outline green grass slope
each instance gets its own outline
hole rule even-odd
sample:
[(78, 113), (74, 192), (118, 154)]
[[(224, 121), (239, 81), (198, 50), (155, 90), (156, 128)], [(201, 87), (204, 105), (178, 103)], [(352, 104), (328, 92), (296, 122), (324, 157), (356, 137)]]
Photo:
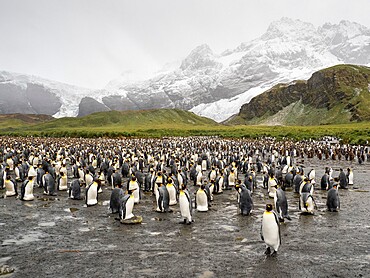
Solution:
[[(283, 139), (287, 138), (296, 140), (309, 139), (318, 139), (328, 135), (342, 138), (344, 143), (363, 144), (370, 140), (370, 122), (330, 125), (309, 126), (253, 125), (238, 125), (234, 126), (217, 124), (217, 123), (209, 119), (197, 116), (191, 112), (173, 109), (160, 109), (158, 110), (136, 111), (128, 111), (122, 112), (116, 111), (102, 112), (96, 113), (80, 118), (67, 118), (55, 119), (41, 123), (18, 121), (18, 125), (9, 128), (0, 124), (0, 135), (21, 136), (73, 137), (97, 138), (102, 137), (116, 138), (125, 137), (153, 137), (176, 136), (218, 136), (226, 138), (259, 138), (267, 136), (279, 139)], [(0, 123), (8, 123), (14, 119), (10, 119), (6, 120), (7, 115), (0, 117)], [(290, 109), (300, 109), (294, 107)]]
[(0, 114), (0, 130), (4, 130), (6, 129), (11, 130), (17, 128), (26, 126), (31, 125), (33, 125), (45, 122), (50, 121), (54, 119), (52, 116), (39, 114), (41, 115), (31, 114), (22, 114), (16, 113), (18, 114)]
[(210, 119), (198, 116), (191, 112), (175, 109), (156, 109), (152, 110), (130, 111), (116, 111), (100, 112), (77, 118), (68, 117), (64, 118), (56, 119), (39, 124), (29, 125), (19, 125), (15, 128), (10, 129), (6, 128), (1, 128), (2, 134), (46, 136), (99, 137), (105, 136), (109, 137), (126, 136), (167, 136), (173, 134), (181, 134), (188, 130), (194, 133), (206, 127), (208, 128), (217, 127), (219, 124)]

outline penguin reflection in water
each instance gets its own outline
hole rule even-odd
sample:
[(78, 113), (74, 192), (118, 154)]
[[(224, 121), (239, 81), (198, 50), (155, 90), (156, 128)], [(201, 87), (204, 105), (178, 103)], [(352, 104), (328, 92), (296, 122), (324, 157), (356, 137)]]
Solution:
[(275, 256), (278, 250), (281, 243), (280, 229), (278, 217), (274, 211), (272, 209), (272, 205), (267, 203), (266, 208), (262, 218), (261, 233), (261, 238), (265, 243), (267, 247), (265, 254), (267, 255), (271, 254), (271, 247), (273, 250), (272, 256)]

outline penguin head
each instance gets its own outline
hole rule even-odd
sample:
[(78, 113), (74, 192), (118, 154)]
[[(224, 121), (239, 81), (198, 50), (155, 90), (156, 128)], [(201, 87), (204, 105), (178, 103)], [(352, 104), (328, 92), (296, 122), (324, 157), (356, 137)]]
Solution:
[(270, 204), (266, 204), (266, 211), (270, 212), (271, 210), (272, 212), (272, 205)]

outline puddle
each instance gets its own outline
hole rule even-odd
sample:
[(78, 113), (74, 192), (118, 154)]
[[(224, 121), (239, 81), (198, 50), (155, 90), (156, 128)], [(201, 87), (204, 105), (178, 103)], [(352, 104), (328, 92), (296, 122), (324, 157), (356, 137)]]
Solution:
[(64, 210), (65, 212), (69, 212), (73, 213), (81, 209), (73, 207), (72, 207), (71, 208), (65, 209)]
[(6, 257), (0, 258), (0, 264), (4, 264), (5, 263), (13, 257), (8, 256), (10, 257)]
[(227, 231), (235, 231), (240, 229), (234, 226), (224, 225), (220, 225), (219, 228), (221, 228)]
[(151, 236), (156, 236), (162, 234), (161, 232), (149, 232), (147, 233)]
[(46, 236), (40, 232), (34, 231), (36, 232), (31, 232), (28, 234), (22, 235), (19, 239), (15, 238), (9, 239), (4, 240), (2, 244), (3, 246), (10, 245), (21, 245), (25, 244), (32, 243), (35, 241), (39, 241), (42, 236)]
[(211, 278), (215, 276), (214, 272), (207, 270), (205, 271), (201, 274), (197, 277), (199, 278)]
[(38, 206), (38, 208), (48, 208), (52, 206), (50, 205), (52, 204), (49, 203), (45, 204)]
[(55, 226), (55, 222), (40, 222), (38, 225), (42, 227), (51, 227)]

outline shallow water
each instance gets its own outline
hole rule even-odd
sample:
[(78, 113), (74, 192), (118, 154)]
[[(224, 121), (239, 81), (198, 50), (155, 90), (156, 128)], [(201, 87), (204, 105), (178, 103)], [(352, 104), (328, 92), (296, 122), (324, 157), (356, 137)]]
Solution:
[[(35, 188), (35, 200), (28, 203), (12, 198), (0, 199), (0, 215), (1, 261), (16, 269), (10, 277), (105, 277), (109, 276), (128, 277), (294, 277), (370, 277), (370, 238), (369, 185), (370, 165), (353, 165), (356, 189), (340, 190), (341, 210), (337, 213), (326, 212), (326, 193), (316, 189), (314, 194), (318, 209), (314, 215), (302, 215), (298, 210), (298, 196), (290, 190), (286, 191), (291, 219), (281, 224), (282, 245), (276, 258), (264, 256), (265, 247), (259, 236), (262, 215), (266, 203), (273, 203), (261, 185), (254, 193), (253, 198), (255, 206), (251, 216), (242, 216), (238, 214), (235, 191), (231, 190), (215, 196), (210, 210), (204, 214), (194, 211), (193, 216), (195, 222), (191, 225), (181, 225), (179, 205), (172, 206), (173, 213), (155, 213), (154, 197), (144, 193), (140, 204), (134, 206), (134, 214), (143, 216), (143, 223), (139, 225), (124, 225), (115, 219), (118, 215), (110, 215), (107, 210), (110, 193), (109, 186), (99, 196), (99, 204), (92, 207), (84, 207), (84, 201), (69, 200), (66, 192), (60, 192), (57, 198), (42, 196), (41, 189)], [(315, 168), (317, 182), (321, 177), (327, 162), (314, 160), (305, 160), (305, 168)], [(352, 166), (343, 161), (336, 161), (335, 168)]]

